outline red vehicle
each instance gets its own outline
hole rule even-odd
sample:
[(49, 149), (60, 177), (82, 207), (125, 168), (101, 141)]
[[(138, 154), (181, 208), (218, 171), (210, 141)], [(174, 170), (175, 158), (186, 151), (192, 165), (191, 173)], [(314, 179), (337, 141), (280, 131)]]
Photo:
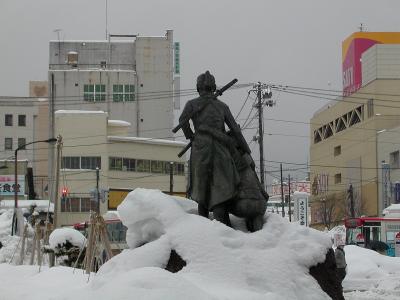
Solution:
[(400, 218), (394, 217), (361, 217), (357, 218), (351, 218), (345, 219), (346, 235), (346, 244), (356, 244), (362, 246), (367, 246), (374, 241), (380, 241), (385, 243), (390, 247), (387, 251), (387, 255), (392, 256), (400, 256), (400, 253), (395, 253), (396, 236), (400, 231)]

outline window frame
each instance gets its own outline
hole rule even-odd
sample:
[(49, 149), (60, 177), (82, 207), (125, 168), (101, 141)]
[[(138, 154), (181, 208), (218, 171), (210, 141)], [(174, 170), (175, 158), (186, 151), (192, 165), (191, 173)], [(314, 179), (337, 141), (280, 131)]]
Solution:
[(334, 183), (337, 184), (341, 184), (342, 182), (342, 180), (341, 173), (336, 173), (334, 176)]
[(106, 86), (107, 85), (99, 83), (101, 84), (84, 84), (83, 91), (83, 97), (84, 101), (91, 102), (105, 102), (106, 100)]
[(26, 150), (25, 144), (26, 146), (26, 138), (18, 138), (17, 143), (18, 149), (21, 150)]
[(13, 114), (5, 114), (5, 123), (4, 121), (5, 126), (10, 127), (14, 126), (13, 125)]
[(400, 164), (400, 154), (399, 150), (398, 150), (391, 152), (389, 155), (389, 164), (391, 169), (395, 169), (399, 168)]
[(135, 101), (135, 85), (133, 84), (113, 84), (113, 102), (131, 102)]
[(18, 115), (18, 126), (21, 127), (26, 127), (26, 115)]
[[(13, 138), (11, 137), (5, 137), (4, 142), (4, 150), (13, 150)], [(10, 145), (10, 147), (6, 147), (9, 145)]]
[(341, 155), (341, 145), (338, 145), (334, 147), (334, 157)]

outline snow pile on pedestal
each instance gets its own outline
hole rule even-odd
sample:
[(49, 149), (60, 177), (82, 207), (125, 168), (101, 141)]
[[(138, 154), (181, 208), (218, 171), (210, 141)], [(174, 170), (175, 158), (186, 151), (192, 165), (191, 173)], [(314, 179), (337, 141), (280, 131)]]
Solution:
[(57, 229), (56, 229), (50, 234), (49, 239), (49, 248), (55, 250), (56, 248), (60, 248), (60, 247), (68, 242), (77, 247), (81, 249), (83, 248), (86, 242), (86, 238), (78, 231), (74, 229), (70, 228), (59, 228)]
[[(134, 297), (150, 299), (304, 299), (329, 299), (309, 272), (310, 267), (324, 261), (327, 250), (331, 245), (330, 238), (326, 234), (288, 222), (275, 214), (268, 215), (263, 230), (250, 234), (227, 227), (221, 223), (191, 214), (187, 214), (178, 200), (155, 190), (136, 189), (128, 195), (118, 209), (122, 222), (128, 227), (127, 242), (131, 248), (146, 244), (140, 247), (126, 250), (102, 266), (92, 287), (107, 293), (106, 285), (112, 285), (115, 290), (129, 289)], [(171, 273), (163, 269), (168, 261), (172, 248), (186, 261), (187, 265), (179, 273)]]

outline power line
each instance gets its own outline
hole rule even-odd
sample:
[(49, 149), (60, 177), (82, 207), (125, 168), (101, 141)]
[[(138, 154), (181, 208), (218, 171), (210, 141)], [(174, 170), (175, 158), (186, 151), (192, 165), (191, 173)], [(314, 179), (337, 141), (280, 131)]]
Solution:
[[(319, 100), (328, 100), (338, 102), (344, 102), (357, 104), (362, 105), (366, 104), (363, 102), (352, 101), (345, 99), (330, 98), (317, 95), (315, 95), (311, 92), (299, 92), (291, 91), (283, 89), (279, 89), (273, 88), (279, 91), (290, 94), (304, 96), (312, 98), (315, 98)], [(386, 107), (387, 108), (393, 108), (400, 109), (400, 101), (389, 101), (391, 102), (395, 102), (399, 103), (399, 106), (394, 106), (374, 103), (374, 106)], [(359, 99), (368, 100), (372, 99), (370, 98), (365, 98), (357, 97)], [(380, 100), (375, 98), (373, 100), (381, 101), (383, 102), (387, 100)], [(352, 97), (352, 98), (356, 98), (356, 97)]]

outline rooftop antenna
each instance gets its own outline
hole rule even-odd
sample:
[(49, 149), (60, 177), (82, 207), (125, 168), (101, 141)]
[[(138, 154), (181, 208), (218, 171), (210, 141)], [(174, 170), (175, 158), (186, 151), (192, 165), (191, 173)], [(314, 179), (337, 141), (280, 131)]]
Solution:
[(105, 29), (106, 39), (108, 39), (108, 0), (105, 0)]
[(56, 29), (54, 29), (53, 32), (57, 34), (57, 38), (59, 42), (60, 40), (60, 32), (63, 30), (59, 28)]

